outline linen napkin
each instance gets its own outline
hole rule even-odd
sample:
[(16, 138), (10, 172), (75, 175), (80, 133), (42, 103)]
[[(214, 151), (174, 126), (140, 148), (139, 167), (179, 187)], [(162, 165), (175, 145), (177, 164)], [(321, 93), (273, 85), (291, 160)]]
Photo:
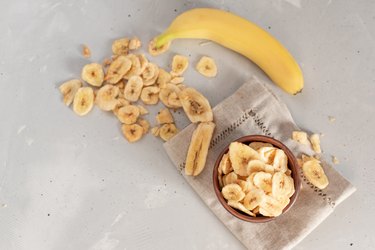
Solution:
[(281, 141), (289, 147), (297, 157), (302, 153), (313, 154), (310, 148), (299, 144), (290, 139), (292, 131), (299, 130), (294, 121), (287, 107), (262, 83), (257, 78), (252, 77), (233, 94), (220, 103), (213, 109), (216, 126), (207, 159), (205, 168), (199, 176), (195, 177), (184, 175), (184, 169), (185, 161), (191, 137), (196, 125), (192, 123), (163, 145), (171, 160), (187, 181), (211, 210), (234, 235), (249, 249), (289, 249), (294, 247), (326, 218), (332, 213), (336, 206), (351, 195), (356, 190), (350, 183), (322, 158), (323, 167), (330, 183), (326, 189), (320, 190), (308, 182), (301, 171), (302, 188), (300, 194), (295, 203), (289, 211), (270, 222), (262, 223), (252, 223), (243, 221), (233, 216), (225, 210), (218, 200), (214, 192), (212, 176), (215, 161), (223, 148), (239, 137), (252, 134), (260, 134), (270, 136)]

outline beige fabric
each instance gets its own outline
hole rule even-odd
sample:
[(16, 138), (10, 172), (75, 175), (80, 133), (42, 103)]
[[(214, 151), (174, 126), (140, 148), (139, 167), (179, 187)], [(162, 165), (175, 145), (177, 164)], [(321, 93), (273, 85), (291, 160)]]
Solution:
[(217, 157), (225, 146), (234, 140), (245, 135), (256, 134), (268, 135), (283, 142), (298, 156), (301, 152), (312, 153), (309, 148), (297, 144), (290, 139), (291, 133), (298, 128), (295, 124), (287, 107), (256, 78), (252, 78), (243, 85), (232, 95), (219, 104), (213, 109), (216, 126), (204, 171), (198, 177), (184, 176), (184, 163), (192, 133), (196, 125), (192, 123), (169, 141), (163, 144), (171, 160), (192, 187), (212, 211), (235, 236), (249, 249), (289, 249), (295, 246), (327, 217), (335, 208), (339, 204), (355, 191), (354, 187), (332, 167), (324, 162), (324, 169), (330, 181), (329, 187), (322, 191), (314, 187), (301, 175), (303, 186), (299, 196), (295, 204), (287, 213), (280, 216), (273, 221), (261, 224), (256, 224), (242, 221), (231, 215), (220, 204), (214, 192), (212, 179), (213, 167)]

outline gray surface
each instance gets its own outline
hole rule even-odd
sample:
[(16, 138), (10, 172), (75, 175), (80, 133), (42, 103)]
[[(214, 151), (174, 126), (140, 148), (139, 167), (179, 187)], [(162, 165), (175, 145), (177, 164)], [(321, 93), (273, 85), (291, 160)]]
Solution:
[[(248, 18), (271, 32), (293, 53), (302, 66), (305, 77), (306, 86), (302, 94), (292, 97), (271, 86), (288, 105), (297, 123), (305, 129), (323, 133), (322, 146), (327, 155), (334, 154), (342, 161), (336, 168), (357, 187), (358, 191), (346, 201), (323, 223), (295, 249), (368, 249), (374, 247), (374, 230), (375, 218), (371, 209), (375, 206), (374, 187), (374, 169), (375, 161), (373, 150), (375, 119), (375, 1), (303, 1), (299, 0), (245, 1), (159, 1), (0, 1), (0, 116), (0, 249), (243, 249), (241, 245), (211, 213), (189, 187), (171, 164), (162, 147), (161, 141), (149, 135), (137, 144), (131, 145), (122, 139), (117, 119), (96, 109), (85, 118), (78, 117), (62, 104), (57, 87), (62, 81), (79, 76), (81, 67), (88, 61), (80, 56), (80, 45), (85, 42), (93, 51), (92, 61), (100, 61), (110, 53), (111, 40), (124, 36), (138, 35), (146, 42), (168, 25), (176, 14), (193, 7), (212, 6), (229, 10)], [(229, 95), (252, 74), (263, 77), (263, 73), (247, 60), (215, 44), (200, 46), (199, 41), (186, 40), (173, 43), (171, 51), (191, 56), (192, 65), (203, 54), (211, 55), (218, 61), (219, 75), (215, 80), (206, 80), (191, 68), (186, 75), (187, 84), (198, 88), (208, 97), (213, 105)], [(173, 52), (154, 60), (166, 67)], [(189, 123), (184, 116), (176, 114), (180, 129)], [(337, 118), (335, 123), (328, 123), (329, 114)], [(152, 114), (149, 119), (154, 123)]]

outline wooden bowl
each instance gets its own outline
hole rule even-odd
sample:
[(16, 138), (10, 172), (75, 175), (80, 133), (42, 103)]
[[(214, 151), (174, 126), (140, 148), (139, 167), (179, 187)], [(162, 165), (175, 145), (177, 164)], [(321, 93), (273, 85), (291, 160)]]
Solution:
[[(281, 216), (285, 213), (292, 207), (296, 200), (299, 194), (301, 185), (299, 171), (299, 167), (296, 159), (292, 152), (281, 142), (273, 138), (261, 135), (249, 135), (240, 138), (234, 141), (243, 143), (247, 145), (253, 142), (259, 142), (270, 143), (275, 147), (283, 150), (287, 156), (288, 160), (288, 166), (291, 171), (291, 177), (293, 178), (295, 191), (293, 195), (290, 197), (290, 201), (288, 205), (283, 209)], [(262, 223), (267, 222), (273, 220), (278, 217), (268, 217), (262, 216), (256, 217), (252, 217), (229, 206), (223, 196), (219, 185), (218, 176), (218, 167), (223, 156), (223, 155), (227, 153), (229, 149), (229, 145), (224, 148), (224, 149), (220, 154), (216, 161), (214, 168), (213, 175), (213, 183), (215, 192), (220, 202), (227, 211), (234, 216), (242, 220), (249, 222), (258, 223)]]

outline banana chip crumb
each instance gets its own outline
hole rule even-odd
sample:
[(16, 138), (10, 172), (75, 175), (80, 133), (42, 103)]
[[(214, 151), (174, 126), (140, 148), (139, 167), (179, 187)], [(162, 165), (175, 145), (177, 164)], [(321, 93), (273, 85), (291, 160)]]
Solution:
[(336, 156), (332, 155), (332, 163), (335, 164), (339, 164), (340, 163), (338, 158)]
[(83, 45), (82, 50), (82, 55), (86, 58), (90, 58), (91, 56), (91, 51), (87, 45)]

